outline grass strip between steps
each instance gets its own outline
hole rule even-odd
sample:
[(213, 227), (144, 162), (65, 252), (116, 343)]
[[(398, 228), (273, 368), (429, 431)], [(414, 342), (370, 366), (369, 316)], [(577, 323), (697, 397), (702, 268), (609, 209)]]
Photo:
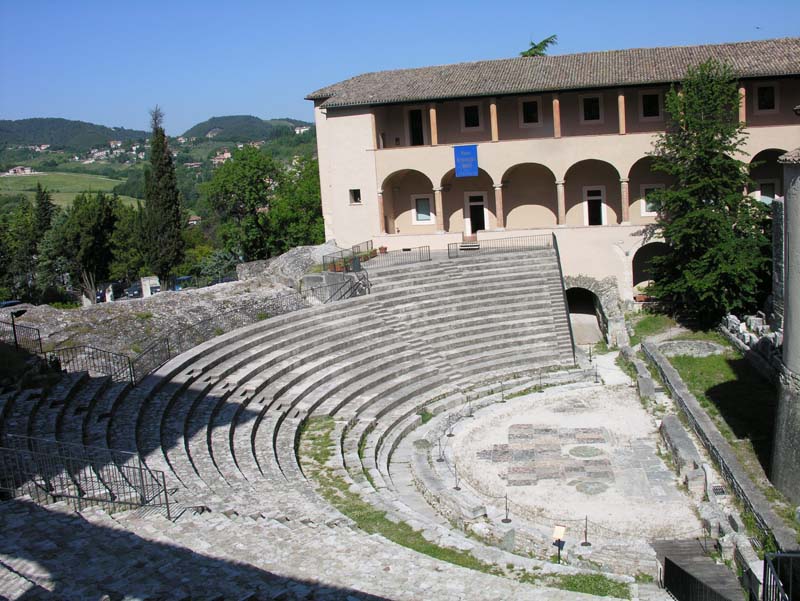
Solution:
[(576, 592), (626, 599), (630, 599), (630, 589), (626, 583), (614, 581), (601, 574), (560, 574), (543, 576), (534, 572), (508, 566), (508, 571), (497, 565), (484, 562), (465, 551), (442, 547), (425, 539), (420, 531), (415, 530), (405, 522), (390, 520), (384, 512), (371, 505), (358, 494), (350, 490), (350, 484), (330, 466), (329, 462), (333, 455), (334, 442), (332, 436), (335, 426), (333, 417), (314, 417), (304, 423), (301, 431), (298, 454), (304, 473), (318, 484), (318, 491), (325, 500), (355, 522), (360, 529), (370, 534), (380, 534), (391, 541), (415, 551), (452, 564), (490, 574), (512, 578), (524, 583), (541, 585)]

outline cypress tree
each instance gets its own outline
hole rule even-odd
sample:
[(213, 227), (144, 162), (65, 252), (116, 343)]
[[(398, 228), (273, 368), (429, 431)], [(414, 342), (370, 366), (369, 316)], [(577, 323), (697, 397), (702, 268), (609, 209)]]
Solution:
[(183, 224), (181, 205), (173, 160), (162, 124), (164, 115), (157, 105), (151, 112), (152, 134), (150, 152), (150, 169), (146, 176), (146, 186), (144, 212), (142, 223), (142, 254), (149, 269), (158, 276), (162, 286), (166, 287), (171, 272), (183, 259), (184, 243), (182, 234)]
[(749, 181), (748, 165), (738, 159), (745, 139), (744, 125), (738, 121), (739, 95), (733, 72), (729, 66), (712, 60), (689, 69), (679, 92), (672, 88), (665, 98), (665, 106), (668, 117), (667, 129), (656, 142), (653, 168), (674, 176), (675, 184), (654, 194), (658, 215), (654, 233), (663, 237), (669, 252), (652, 260), (654, 282), (649, 291), (679, 314), (696, 320), (702, 325), (712, 325), (728, 312), (752, 310), (765, 299), (770, 272), (769, 212), (762, 203), (742, 193)]
[(56, 210), (56, 207), (52, 200), (50, 193), (37, 182), (35, 201), (35, 230), (40, 240), (51, 227), (53, 216)]

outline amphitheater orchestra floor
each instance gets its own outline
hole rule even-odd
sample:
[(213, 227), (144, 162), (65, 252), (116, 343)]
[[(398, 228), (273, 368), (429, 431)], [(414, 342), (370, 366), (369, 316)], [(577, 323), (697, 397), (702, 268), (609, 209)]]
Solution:
[(571, 539), (581, 538), (587, 519), (590, 534), (644, 539), (677, 537), (701, 530), (701, 524), (693, 512), (691, 499), (679, 489), (676, 476), (658, 455), (658, 435), (653, 417), (640, 405), (635, 389), (625, 384), (609, 385), (590, 383), (530, 394), (500, 405), (489, 406), (476, 413), (473, 419), (461, 424), (452, 440), (452, 454), (462, 478), (477, 494), (486, 498), (507, 496), (512, 509), (530, 528), (552, 530), (553, 523), (566, 524)]

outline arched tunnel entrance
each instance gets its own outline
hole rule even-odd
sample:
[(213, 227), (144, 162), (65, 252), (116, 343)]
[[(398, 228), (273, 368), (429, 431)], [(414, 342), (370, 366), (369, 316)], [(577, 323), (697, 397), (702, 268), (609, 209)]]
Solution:
[(607, 319), (603, 312), (600, 301), (596, 294), (587, 289), (575, 287), (567, 290), (566, 294), (570, 320), (574, 339), (576, 345), (593, 344), (606, 339), (607, 325)]

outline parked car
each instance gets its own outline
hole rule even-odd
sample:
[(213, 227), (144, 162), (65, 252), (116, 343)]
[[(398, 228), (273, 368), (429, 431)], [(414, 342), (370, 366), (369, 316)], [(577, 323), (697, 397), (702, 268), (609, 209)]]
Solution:
[(106, 302), (106, 294), (104, 289), (100, 289), (96, 290), (96, 301), (94, 302), (99, 303)]
[(142, 298), (142, 287), (140, 283), (135, 283), (125, 290), (125, 296), (129, 298)]
[(178, 291), (193, 287), (194, 287), (194, 280), (193, 276), (180, 276), (175, 279), (174, 286), (173, 290)]
[(4, 301), (0, 302), (0, 309), (5, 308), (12, 307), (17, 305), (22, 304), (21, 301), (17, 300), (6, 300), (8, 301)]

